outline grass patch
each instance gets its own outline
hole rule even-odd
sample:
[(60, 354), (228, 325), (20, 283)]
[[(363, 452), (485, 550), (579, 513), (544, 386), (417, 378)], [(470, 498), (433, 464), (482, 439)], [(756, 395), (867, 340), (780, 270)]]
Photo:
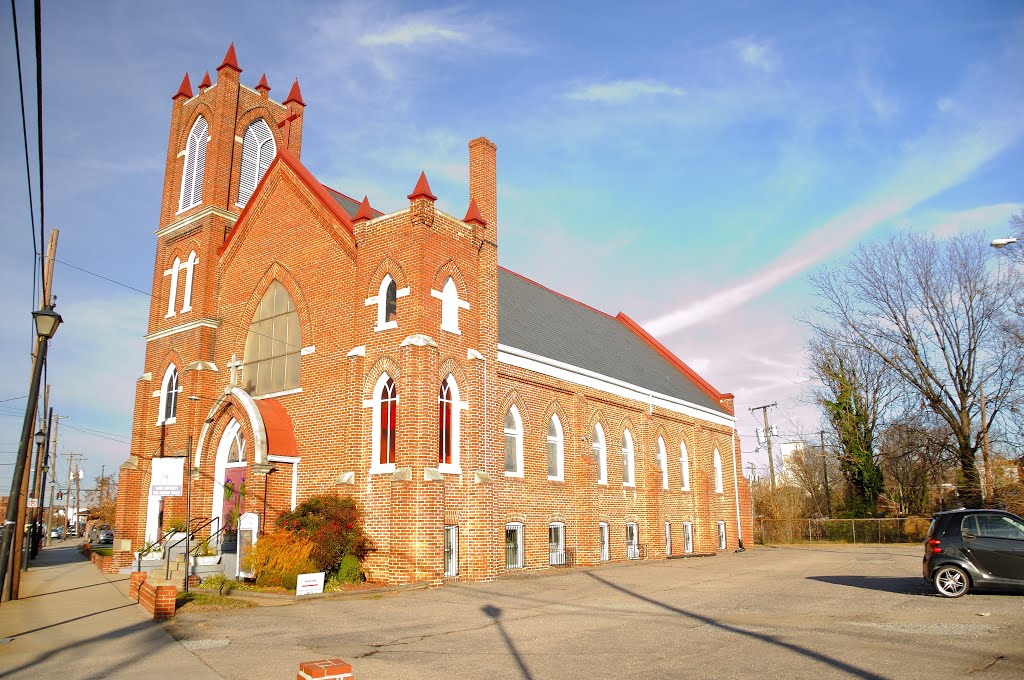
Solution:
[(178, 594), (176, 600), (176, 610), (190, 611), (195, 610), (216, 610), (249, 608), (259, 606), (250, 601), (224, 596), (205, 593), (184, 592)]
[(102, 557), (111, 557), (113, 552), (111, 547), (90, 547), (90, 551), (94, 554), (96, 554)]

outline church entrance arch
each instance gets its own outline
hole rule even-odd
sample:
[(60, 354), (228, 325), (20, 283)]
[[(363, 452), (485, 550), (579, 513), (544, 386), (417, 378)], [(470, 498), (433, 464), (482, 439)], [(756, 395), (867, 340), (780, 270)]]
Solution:
[(215, 482), (213, 490), (211, 517), (216, 519), (216, 527), (228, 530), (237, 530), (239, 518), (245, 513), (245, 502), (249, 452), (244, 432), (240, 423), (232, 417), (223, 433), (216, 449), (215, 468)]

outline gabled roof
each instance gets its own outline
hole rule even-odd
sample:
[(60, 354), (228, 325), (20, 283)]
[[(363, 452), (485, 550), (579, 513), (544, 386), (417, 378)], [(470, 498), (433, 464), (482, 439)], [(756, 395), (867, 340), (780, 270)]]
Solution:
[(732, 416), (719, 400), (729, 395), (722, 395), (642, 330), (638, 333), (633, 322), (623, 315), (613, 317), (555, 292), (513, 272), (498, 267), (498, 343), (580, 368)]

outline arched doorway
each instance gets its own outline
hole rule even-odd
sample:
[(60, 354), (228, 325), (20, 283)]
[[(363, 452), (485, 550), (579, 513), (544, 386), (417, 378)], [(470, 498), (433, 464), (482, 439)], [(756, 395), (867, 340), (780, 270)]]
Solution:
[(215, 519), (217, 529), (224, 528), (236, 531), (238, 519), (245, 511), (245, 503), (248, 457), (246, 437), (240, 423), (232, 418), (225, 429), (218, 444), (215, 462), (215, 479), (212, 502), (211, 517)]

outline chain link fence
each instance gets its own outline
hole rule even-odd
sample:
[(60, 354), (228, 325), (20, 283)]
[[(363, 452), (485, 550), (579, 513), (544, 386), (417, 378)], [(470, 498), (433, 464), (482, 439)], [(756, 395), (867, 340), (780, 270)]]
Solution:
[(906, 517), (908, 518), (851, 519), (800, 518), (777, 520), (758, 518), (754, 520), (755, 538), (761, 544), (828, 543), (872, 544), (922, 542), (926, 534), (931, 519), (922, 517)]

